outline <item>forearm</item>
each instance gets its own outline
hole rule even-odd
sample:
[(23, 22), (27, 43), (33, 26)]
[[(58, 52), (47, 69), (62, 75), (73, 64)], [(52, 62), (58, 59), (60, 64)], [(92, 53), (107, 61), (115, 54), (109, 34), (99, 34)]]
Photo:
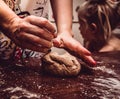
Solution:
[(15, 21), (12, 21), (16, 18), (20, 18), (5, 4), (3, 0), (0, 0), (0, 27), (3, 32), (5, 32), (6, 28), (7, 30), (8, 31), (13, 32), (13, 30), (14, 32), (17, 26), (17, 23), (16, 25), (15, 23), (13, 27), (13, 22)]
[(51, 4), (53, 11), (54, 16), (56, 23), (58, 31), (58, 33), (61, 33), (65, 31), (69, 31), (71, 34), (72, 28), (72, 12), (73, 8), (72, 10), (73, 6), (72, 8), (73, 4), (72, 6), (72, 0), (51, 0)]

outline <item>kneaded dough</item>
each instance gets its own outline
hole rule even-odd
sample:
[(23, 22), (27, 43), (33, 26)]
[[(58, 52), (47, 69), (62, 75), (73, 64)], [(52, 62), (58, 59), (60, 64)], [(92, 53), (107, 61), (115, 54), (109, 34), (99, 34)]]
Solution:
[(42, 66), (45, 71), (52, 74), (59, 76), (74, 76), (78, 75), (79, 71), (80, 73), (81, 67), (81, 66), (77, 59), (73, 56), (66, 52), (65, 54), (60, 55), (56, 52), (51, 52), (49, 53), (42, 58)]

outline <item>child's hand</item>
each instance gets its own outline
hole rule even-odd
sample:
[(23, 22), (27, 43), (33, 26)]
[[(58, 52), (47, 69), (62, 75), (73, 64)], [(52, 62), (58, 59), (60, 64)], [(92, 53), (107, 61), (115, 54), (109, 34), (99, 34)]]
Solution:
[(80, 57), (87, 63), (89, 63), (87, 64), (94, 66), (92, 65), (96, 65), (96, 64), (95, 60), (91, 57), (91, 53), (86, 49), (76, 40), (68, 33), (59, 33), (59, 34), (56, 39), (53, 40), (53, 42), (54, 46), (64, 48), (68, 50), (66, 51), (72, 52), (72, 54), (78, 55)]

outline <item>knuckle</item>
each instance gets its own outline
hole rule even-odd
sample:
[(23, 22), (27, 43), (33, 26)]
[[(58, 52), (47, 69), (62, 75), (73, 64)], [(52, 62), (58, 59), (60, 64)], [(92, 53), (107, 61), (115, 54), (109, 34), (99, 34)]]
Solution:
[(79, 50), (79, 46), (76, 45), (75, 48), (75, 52), (78, 52)]
[(42, 19), (42, 23), (43, 25), (47, 25), (48, 24), (48, 20), (44, 19)]
[(27, 15), (26, 19), (30, 19), (35, 17), (32, 15), (28, 16)]
[(20, 30), (24, 30), (30, 25), (26, 22), (24, 21), (20, 23), (19, 26)]
[(30, 22), (32, 19), (34, 22), (35, 16), (31, 15), (24, 18), (25, 23), (26, 22)]
[(51, 48), (52, 47), (52, 43), (50, 41), (47, 45), (47, 48)]
[(43, 34), (46, 32), (42, 29), (39, 29), (38, 33)]

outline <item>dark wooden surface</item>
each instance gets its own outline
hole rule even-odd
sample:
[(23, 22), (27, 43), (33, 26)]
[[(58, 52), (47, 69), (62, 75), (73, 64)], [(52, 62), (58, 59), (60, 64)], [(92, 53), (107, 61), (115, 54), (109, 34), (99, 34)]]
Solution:
[(32, 70), (27, 68), (14, 66), (8, 65), (3, 65), (1, 62), (0, 71), (0, 99), (120, 99), (120, 52), (111, 52), (107, 53), (98, 53), (93, 56), (97, 61), (98, 64), (97, 67), (92, 68), (92, 71), (84, 68), (77, 77), (65, 78), (61, 77), (57, 77), (50, 75), (45, 74), (41, 72)]

